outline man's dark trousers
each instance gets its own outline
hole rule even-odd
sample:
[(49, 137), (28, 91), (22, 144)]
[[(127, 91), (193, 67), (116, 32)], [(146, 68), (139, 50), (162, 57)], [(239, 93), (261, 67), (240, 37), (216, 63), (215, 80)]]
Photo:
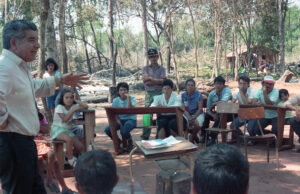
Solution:
[(3, 194), (47, 194), (41, 177), (39, 173), (38, 161), (37, 154), (36, 144), (31, 136), (26, 136), (15, 133), (8, 133), (0, 132), (0, 178), (2, 186), (2, 190)]

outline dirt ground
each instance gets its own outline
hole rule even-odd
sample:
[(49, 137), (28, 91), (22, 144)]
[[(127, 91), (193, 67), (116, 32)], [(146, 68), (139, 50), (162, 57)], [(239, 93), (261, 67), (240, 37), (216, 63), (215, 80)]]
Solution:
[[(275, 150), (273, 147), (270, 152), (270, 163), (266, 163), (266, 151), (265, 146), (261, 145), (249, 147), (249, 153), (248, 157), (250, 164), (250, 173), (249, 194), (261, 194), (266, 193), (279, 194), (300, 193), (300, 153), (296, 153), (295, 150), (287, 150), (279, 152), (280, 164), (280, 170), (276, 170)], [(151, 194), (155, 192), (156, 175), (160, 170), (159, 168), (153, 160), (145, 159), (139, 152), (133, 156), (133, 171), (135, 180), (141, 185), (144, 191)], [(113, 152), (113, 146), (112, 142), (104, 133), (104, 128), (108, 123), (105, 111), (103, 107), (110, 104), (104, 104), (90, 105), (96, 109), (96, 130), (97, 136), (95, 139), (97, 149), (104, 149)], [(127, 153), (123, 155), (114, 156), (117, 166), (118, 174), (120, 178), (120, 182), (130, 182), (129, 169), (129, 158)], [(291, 96), (300, 93), (300, 83), (285, 83), (274, 85), (278, 89), (285, 88), (289, 90)], [(142, 91), (133, 95), (137, 98), (138, 106), (142, 106), (144, 96)], [(134, 140), (140, 140), (141, 130), (136, 128), (132, 133), (132, 135)], [(74, 178), (66, 178), (67, 185), (74, 190), (75, 190)], [(203, 151), (203, 146), (199, 144), (199, 150), (191, 155), (194, 159), (199, 152)], [(250, 85), (256, 89), (262, 85), (258, 82), (257, 82)], [(232, 89), (237, 86), (237, 82), (230, 82), (229, 85)], [(142, 116), (138, 115), (138, 125), (142, 125)], [(285, 126), (285, 136), (288, 136), (288, 132), (289, 126)], [(299, 145), (297, 136), (295, 134), (295, 141), (296, 146)], [(151, 135), (152, 139), (155, 135), (155, 131), (153, 128)], [(244, 151), (243, 146), (241, 146), (242, 153)]]

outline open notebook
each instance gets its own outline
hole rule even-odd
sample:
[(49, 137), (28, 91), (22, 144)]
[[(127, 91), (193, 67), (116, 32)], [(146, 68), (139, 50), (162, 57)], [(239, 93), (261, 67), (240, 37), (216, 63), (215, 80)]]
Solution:
[(167, 137), (169, 138), (162, 139), (146, 140), (142, 140), (141, 143), (142, 146), (147, 149), (155, 149), (169, 147), (173, 145), (181, 142), (181, 141), (176, 139), (172, 136)]

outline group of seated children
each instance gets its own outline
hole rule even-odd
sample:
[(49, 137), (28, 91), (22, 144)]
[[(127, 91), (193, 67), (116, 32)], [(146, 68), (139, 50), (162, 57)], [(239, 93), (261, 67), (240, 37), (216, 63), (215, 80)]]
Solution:
[[(83, 146), (78, 137), (71, 131), (72, 125), (73, 114), (80, 109), (88, 107), (87, 103), (77, 100), (76, 95), (72, 91), (68, 89), (64, 89), (62, 92), (61, 97), (59, 101), (59, 105), (56, 107), (53, 120), (53, 123), (51, 127), (50, 136), (52, 140), (62, 140), (66, 142), (66, 146), (67, 152), (68, 162), (71, 166), (75, 167), (77, 160), (73, 155), (73, 149), (78, 154), (82, 153), (83, 149)], [(62, 194), (70, 194), (75, 193), (67, 187), (61, 174), (57, 160), (55, 154), (46, 139), (47, 139), (46, 134), (49, 134), (48, 123), (44, 115), (38, 111), (40, 123), (40, 130), (41, 134), (35, 138), (38, 152), (38, 156), (45, 160), (47, 172), (47, 177), (46, 186), (53, 192), (59, 192), (59, 188), (53, 183), (52, 178), (52, 174), (53, 172), (60, 185), (62, 189)], [(41, 160), (40, 165), (43, 165), (43, 161)], [(40, 169), (43, 169), (42, 166), (40, 166)], [(42, 177), (44, 172), (41, 172)]]
[[(210, 121), (214, 121), (213, 127), (218, 127), (220, 123), (220, 115), (215, 111), (214, 107), (220, 102), (232, 102), (242, 104), (260, 104), (271, 105), (288, 106), (288, 101), (289, 95), (288, 91), (284, 89), (278, 90), (274, 88), (275, 82), (272, 76), (265, 76), (262, 82), (262, 87), (256, 91), (250, 87), (250, 80), (248, 76), (243, 75), (238, 78), (238, 89), (232, 94), (230, 88), (225, 85), (225, 79), (221, 76), (214, 78), (214, 89), (208, 94), (207, 102), (206, 113), (203, 112), (203, 97), (201, 93), (196, 90), (196, 85), (194, 79), (188, 79), (185, 84), (186, 90), (183, 94), (179, 95), (173, 93), (173, 82), (169, 79), (165, 79), (162, 84), (162, 94), (154, 97), (151, 107), (155, 107), (162, 106), (167, 107), (174, 106), (181, 107), (184, 112), (184, 117), (183, 121), (185, 130), (191, 131), (190, 142), (204, 143), (206, 135), (205, 129), (209, 127)], [(176, 136), (178, 132), (175, 113), (165, 113), (157, 115), (157, 133), (156, 137), (161, 139), (171, 135)], [(131, 130), (136, 127), (136, 115), (119, 115), (117, 119), (117, 129), (120, 129), (123, 141), (119, 139), (119, 146), (123, 142), (123, 148), (132, 148), (132, 142), (130, 134)], [(228, 122), (232, 121), (230, 128), (236, 130), (240, 134), (243, 132), (238, 128), (248, 122), (247, 130), (251, 136), (261, 135), (256, 118), (248, 121), (239, 120), (237, 115), (229, 115), (227, 119)], [(118, 86), (119, 96), (113, 102), (113, 107), (135, 107), (135, 98), (128, 95), (128, 84), (119, 82)], [(264, 130), (268, 125), (272, 125), (271, 133), (277, 134), (277, 119), (278, 115), (276, 110), (269, 110), (265, 109), (265, 118), (258, 119), (260, 124)], [(218, 133), (210, 133), (207, 137), (207, 142), (208, 146), (214, 144), (216, 141)], [(290, 111), (287, 111), (286, 118), (286, 124), (290, 124), (293, 116)], [(105, 129), (106, 134), (111, 137), (109, 126)], [(198, 138), (199, 130), (201, 132)]]

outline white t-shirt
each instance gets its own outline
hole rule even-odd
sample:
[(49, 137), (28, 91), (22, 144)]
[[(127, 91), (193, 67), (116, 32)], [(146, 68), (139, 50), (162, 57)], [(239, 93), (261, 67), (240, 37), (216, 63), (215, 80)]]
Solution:
[[(235, 92), (233, 94), (233, 99), (237, 99), (239, 104), (244, 104), (244, 103), (240, 94), (239, 89), (238, 87)], [(246, 98), (249, 99), (250, 99), (254, 98), (255, 92), (255, 90), (253, 88), (249, 87), (248, 87), (246, 94)]]
[[(51, 76), (47, 71), (43, 74), (43, 78), (46, 78)], [(60, 72), (56, 71), (54, 75), (55, 76), (60, 76)]]
[(66, 129), (71, 129), (72, 127), (72, 123), (71, 125), (72, 120), (72, 116), (71, 118), (67, 123), (63, 122), (59, 115), (57, 114), (60, 113), (64, 113), (62, 114), (67, 115), (69, 112), (70, 111), (74, 108), (79, 106), (79, 104), (73, 104), (69, 110), (67, 110), (64, 106), (59, 104), (55, 109), (55, 111), (53, 121), (53, 125), (65, 128)]

